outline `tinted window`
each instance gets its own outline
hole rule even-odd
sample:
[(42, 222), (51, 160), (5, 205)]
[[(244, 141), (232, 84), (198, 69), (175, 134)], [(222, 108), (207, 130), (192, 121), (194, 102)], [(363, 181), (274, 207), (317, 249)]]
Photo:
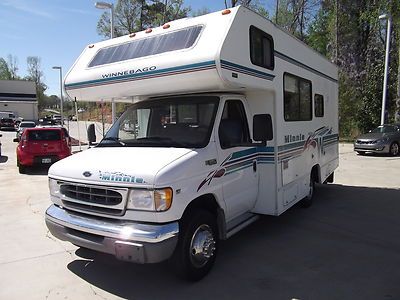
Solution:
[(314, 100), (314, 106), (315, 116), (318, 117), (323, 117), (324, 115), (324, 98), (322, 95), (316, 94), (315, 93)]
[(119, 45), (102, 49), (97, 53), (89, 65), (91, 67), (137, 58), (158, 54), (166, 52), (189, 48), (193, 45), (200, 33), (202, 26), (197, 26), (195, 27), (187, 28), (173, 32), (142, 39)]
[(311, 81), (286, 73), (284, 76), (284, 119), (287, 121), (307, 121), (312, 119), (311, 90)]
[(28, 140), (31, 141), (54, 141), (59, 140), (61, 139), (61, 135), (59, 130), (36, 130), (32, 131), (29, 131), (28, 134)]
[(244, 108), (242, 102), (238, 100), (230, 100), (226, 101), (222, 115), (221, 122), (219, 128), (219, 138), (222, 149), (237, 146), (244, 144), (249, 143), (250, 139), (247, 120)]
[(273, 41), (272, 37), (266, 33), (259, 29), (251, 25), (250, 30), (250, 54), (251, 62), (256, 65), (269, 69), (274, 69)]

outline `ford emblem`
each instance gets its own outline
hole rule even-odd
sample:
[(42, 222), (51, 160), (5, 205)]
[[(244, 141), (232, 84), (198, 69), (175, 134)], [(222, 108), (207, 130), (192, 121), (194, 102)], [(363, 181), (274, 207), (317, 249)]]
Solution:
[(89, 177), (93, 174), (91, 172), (87, 171), (86, 170), (83, 174), (83, 176), (88, 177)]

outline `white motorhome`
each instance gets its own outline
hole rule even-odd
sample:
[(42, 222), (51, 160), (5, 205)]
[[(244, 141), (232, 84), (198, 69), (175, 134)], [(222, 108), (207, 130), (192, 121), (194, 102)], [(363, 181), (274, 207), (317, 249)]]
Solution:
[(315, 183), (332, 182), (334, 171), (338, 165), (338, 78), (336, 66), (261, 16), (243, 6), (202, 16), (174, 21), (159, 27), (90, 45), (83, 52), (65, 77), (65, 87), (70, 97), (87, 101), (113, 100), (133, 103), (131, 107), (119, 118), (97, 146), (56, 163), (49, 169), (49, 184), (52, 203), (46, 213), (46, 223), (53, 235), (76, 245), (111, 254), (122, 260), (140, 263), (153, 263), (170, 259), (179, 274), (194, 280), (202, 278), (212, 268), (220, 240), (226, 239), (263, 215), (278, 216), (300, 201), (305, 207), (311, 204)]

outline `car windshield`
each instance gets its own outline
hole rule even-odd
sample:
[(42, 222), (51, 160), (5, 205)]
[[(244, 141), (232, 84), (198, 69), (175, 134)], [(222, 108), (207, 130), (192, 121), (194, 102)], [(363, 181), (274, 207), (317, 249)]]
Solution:
[(397, 131), (397, 128), (395, 126), (387, 125), (382, 125), (384, 126), (379, 126), (370, 132), (375, 133), (393, 133)]
[(188, 96), (186, 97), (167, 98), (140, 102), (132, 106), (116, 121), (98, 147), (117, 146), (122, 146), (141, 147), (145, 146), (158, 147), (176, 147), (199, 148), (205, 147), (208, 143), (211, 134), (218, 105), (219, 98), (214, 96)]
[(22, 128), (32, 128), (36, 126), (37, 125), (33, 122), (24, 122), (20, 123), (19, 127)]

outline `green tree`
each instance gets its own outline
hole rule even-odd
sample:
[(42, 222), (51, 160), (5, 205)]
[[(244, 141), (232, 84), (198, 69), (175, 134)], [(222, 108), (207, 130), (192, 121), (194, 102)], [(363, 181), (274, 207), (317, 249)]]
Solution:
[(44, 74), (42, 70), (41, 69), (41, 61), (40, 57), (34, 56), (30, 56), (28, 57), (27, 58), (27, 70), (28, 74), (25, 78), (26, 80), (30, 80), (34, 82), (35, 82), (36, 87), (36, 91), (38, 99), (38, 103), (39, 109), (41, 109), (45, 107), (45, 95), (44, 93), (47, 88), (46, 84), (44, 84)]
[[(189, 14), (191, 8), (183, 6), (183, 0), (154, 0), (150, 1), (140, 0), (118, 0), (115, 9), (115, 25), (114, 23), (115, 36), (120, 36), (143, 30), (145, 28), (159, 26), (167, 22), (177, 19), (185, 17)], [(98, 34), (104, 37), (110, 37), (110, 13), (107, 11), (102, 14), (97, 25), (97, 30)]]
[(0, 80), (10, 80), (11, 78), (11, 73), (8, 67), (8, 65), (5, 59), (0, 57)]

